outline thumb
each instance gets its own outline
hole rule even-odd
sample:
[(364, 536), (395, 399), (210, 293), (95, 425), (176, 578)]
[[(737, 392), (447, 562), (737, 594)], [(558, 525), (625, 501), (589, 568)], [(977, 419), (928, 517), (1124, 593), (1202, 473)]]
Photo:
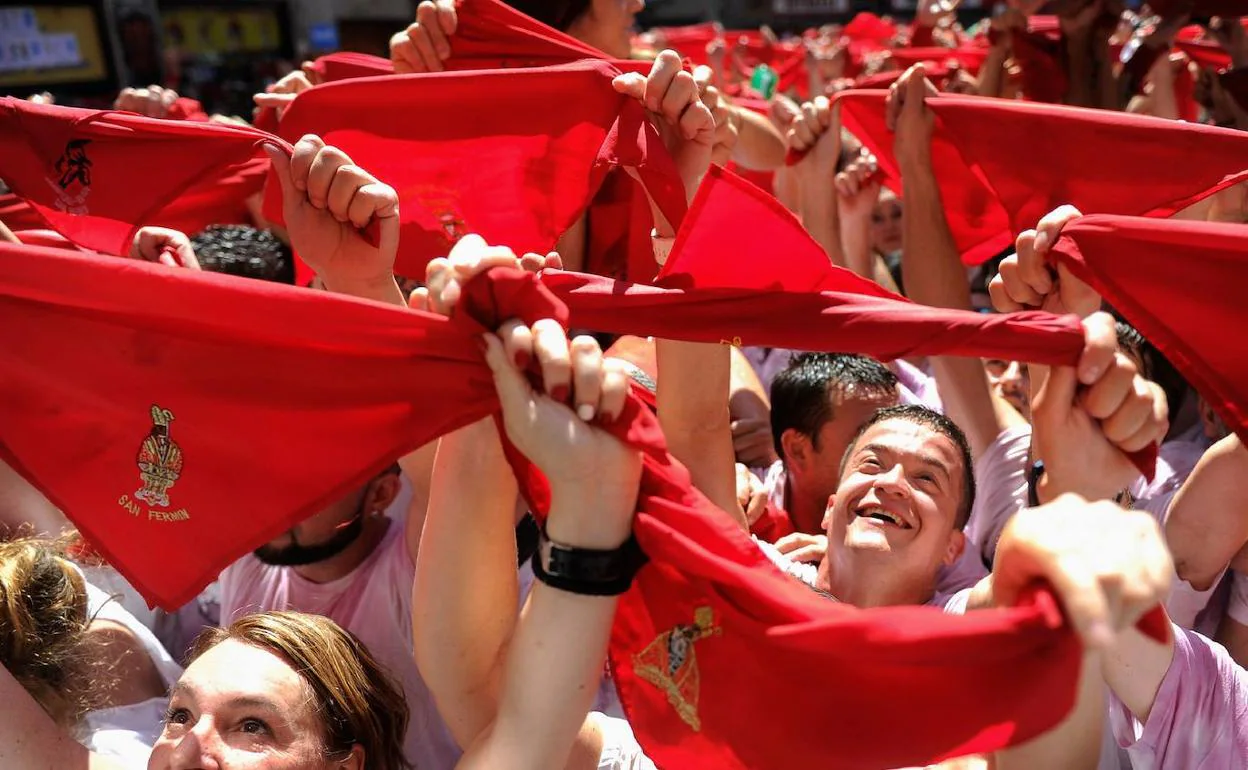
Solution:
[(284, 207), (293, 205), (302, 196), (296, 191), (291, 174), (291, 165), (290, 158), (282, 148), (266, 143), (263, 148), (271, 160), (273, 171), (278, 180), (282, 195)]
[(905, 99), (902, 106), (903, 110), (923, 112), (925, 105), (924, 101), (927, 94), (927, 83), (925, 67), (921, 63), (913, 66), (907, 79)]
[(1056, 366), (1051, 368), (1047, 378), (1034, 398), (1034, 409), (1040, 415), (1046, 415), (1053, 420), (1063, 420), (1073, 407), (1078, 385), (1078, 381), (1075, 368), (1068, 366)]
[(614, 78), (612, 82), (612, 86), (617, 92), (630, 96), (639, 100), (643, 99), (645, 94), (646, 78), (639, 73), (625, 73)]

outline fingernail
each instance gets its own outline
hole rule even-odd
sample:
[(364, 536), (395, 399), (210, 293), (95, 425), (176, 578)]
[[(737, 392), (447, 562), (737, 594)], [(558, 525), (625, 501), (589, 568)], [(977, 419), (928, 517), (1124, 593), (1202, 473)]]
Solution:
[(589, 422), (593, 420), (595, 413), (595, 407), (589, 404), (582, 404), (577, 409), (577, 414), (580, 419), (585, 422)]
[(1042, 232), (1037, 235), (1033, 243), (1034, 249), (1038, 251), (1047, 251), (1049, 244), (1049, 238), (1048, 234)]
[(1101, 375), (1103, 369), (1098, 365), (1090, 365), (1083, 368), (1080, 372), (1080, 379), (1083, 384), (1090, 385), (1095, 383)]
[(527, 351), (521, 350), (515, 353), (514, 358), (516, 367), (523, 370), (529, 365), (531, 358), (530, 354)]
[(550, 395), (553, 400), (560, 403), (565, 403), (567, 400), (570, 393), (568, 385), (558, 385), (553, 388)]

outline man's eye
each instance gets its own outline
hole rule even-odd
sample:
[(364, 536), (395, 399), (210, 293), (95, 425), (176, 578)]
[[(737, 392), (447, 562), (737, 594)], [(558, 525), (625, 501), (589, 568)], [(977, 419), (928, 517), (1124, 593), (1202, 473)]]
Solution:
[(878, 470), (881, 466), (877, 459), (871, 458), (866, 458), (861, 463), (860, 467), (865, 470)]
[(260, 735), (269, 733), (268, 727), (262, 720), (248, 718), (241, 723), (241, 730), (246, 733)]

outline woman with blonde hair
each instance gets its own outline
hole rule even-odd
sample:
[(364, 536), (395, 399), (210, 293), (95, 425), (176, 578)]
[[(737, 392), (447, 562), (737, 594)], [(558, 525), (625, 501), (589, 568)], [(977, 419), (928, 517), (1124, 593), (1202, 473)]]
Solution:
[(75, 568), (46, 544), (0, 545), (0, 658), (0, 702), (6, 703), (0, 725), (0, 768), (76, 770), (190, 770), (195, 767), (222, 770), (410, 770), (401, 749), (409, 713), (399, 688), (358, 640), (326, 617), (284, 612), (261, 613), (243, 617), (228, 628), (205, 630), (191, 650), (189, 665), (160, 703), (162, 715), (149, 721), (155, 729), (150, 752), (131, 751), (124, 756), (91, 750), (74, 738), (108, 689), (98, 683), (123, 678), (99, 675), (109, 671), (92, 640), (85, 586)]

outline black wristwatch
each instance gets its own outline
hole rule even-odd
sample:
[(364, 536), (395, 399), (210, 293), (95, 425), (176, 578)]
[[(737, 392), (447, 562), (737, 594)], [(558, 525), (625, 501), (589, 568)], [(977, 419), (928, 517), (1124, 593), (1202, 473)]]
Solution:
[(632, 535), (621, 547), (611, 550), (597, 550), (573, 547), (550, 541), (543, 525), (538, 546), (530, 562), (536, 578), (547, 585), (571, 593), (595, 596), (612, 596), (621, 594), (628, 590), (637, 571), (646, 563), (647, 558)]
[(1045, 472), (1045, 465), (1043, 460), (1036, 460), (1032, 465), (1027, 473), (1028, 493), (1028, 507), (1038, 507), (1040, 503), (1038, 496), (1038, 484)]

